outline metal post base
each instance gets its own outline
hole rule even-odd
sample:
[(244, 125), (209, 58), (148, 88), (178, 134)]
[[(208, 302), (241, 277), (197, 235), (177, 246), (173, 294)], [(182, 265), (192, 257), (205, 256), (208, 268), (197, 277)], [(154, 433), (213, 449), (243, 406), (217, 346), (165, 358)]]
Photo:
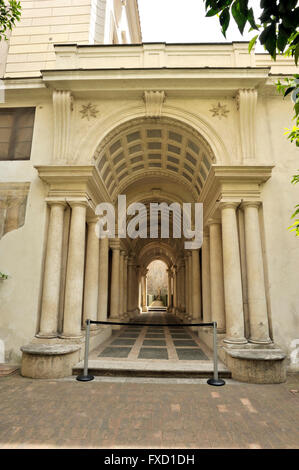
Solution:
[(76, 380), (85, 382), (90, 381), (91, 381), (95, 378), (94, 377), (93, 375), (80, 375), (76, 377)]
[(225, 381), (221, 379), (218, 378), (218, 379), (211, 378), (207, 380), (207, 384), (215, 386), (220, 386), (225, 385)]

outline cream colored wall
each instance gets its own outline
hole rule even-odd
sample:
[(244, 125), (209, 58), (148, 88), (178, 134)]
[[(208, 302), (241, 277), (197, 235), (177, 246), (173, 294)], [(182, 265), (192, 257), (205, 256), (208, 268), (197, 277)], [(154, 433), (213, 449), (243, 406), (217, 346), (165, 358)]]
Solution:
[[(0, 282), (0, 339), (4, 341), (6, 360), (13, 363), (18, 363), (21, 356), (20, 347), (30, 341), (35, 334), (39, 315), (39, 308), (41, 289), (43, 255), (47, 214), (45, 202), (46, 188), (39, 178), (34, 168), (35, 164), (49, 161), (49, 157), (52, 152), (52, 107), (48, 100), (44, 99), (42, 104), (37, 106), (33, 138), (31, 161), (0, 161), (0, 182), (30, 182), (30, 188), (28, 196), (24, 226), (5, 234), (0, 242), (0, 270), (9, 275), (8, 279)], [(9, 100), (9, 106), (33, 106), (37, 104), (34, 100), (28, 101), (21, 101)]]
[[(292, 342), (297, 339), (299, 347), (299, 332), (298, 273), (299, 257), (298, 238), (287, 229), (291, 223), (290, 218), (295, 206), (299, 201), (299, 189), (290, 183), (292, 175), (296, 173), (298, 166), (298, 151), (295, 144), (291, 144), (283, 134), (285, 128), (292, 125), (291, 118), (293, 114), (291, 101), (278, 96), (260, 99), (257, 111), (257, 154), (259, 161), (274, 165), (272, 176), (264, 186), (262, 191), (265, 235), (265, 244), (268, 267), (269, 284), (268, 289), (271, 310), (273, 334), (275, 341), (289, 354), (294, 348)], [(296, 367), (299, 368), (299, 360)]]
[[(40, 76), (40, 70), (55, 68), (55, 55), (53, 45), (57, 43), (100, 44), (111, 44), (114, 30), (118, 39), (118, 44), (123, 42), (121, 32), (125, 31), (129, 42), (131, 42), (130, 23), (133, 19), (128, 18), (127, 11), (120, 0), (23, 0), (21, 21), (16, 24), (12, 31), (5, 72), (8, 77)], [(2, 58), (5, 63), (5, 55), (3, 51)], [(134, 5), (136, 0), (129, 0)], [(119, 10), (121, 15), (116, 15)]]

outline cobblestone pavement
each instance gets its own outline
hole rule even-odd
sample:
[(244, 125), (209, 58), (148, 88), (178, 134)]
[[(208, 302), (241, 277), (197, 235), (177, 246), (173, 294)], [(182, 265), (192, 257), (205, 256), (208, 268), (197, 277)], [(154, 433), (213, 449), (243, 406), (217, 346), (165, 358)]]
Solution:
[(299, 376), (289, 376), (287, 383), (276, 385), (264, 385), (242, 384), (228, 380), (226, 386), (217, 388), (206, 385), (203, 380), (179, 380), (98, 378), (94, 382), (85, 383), (79, 382), (72, 378), (56, 380), (35, 380), (15, 375), (0, 378), (0, 448), (107, 448), (111, 449), (158, 448), (281, 448), (299, 448)]

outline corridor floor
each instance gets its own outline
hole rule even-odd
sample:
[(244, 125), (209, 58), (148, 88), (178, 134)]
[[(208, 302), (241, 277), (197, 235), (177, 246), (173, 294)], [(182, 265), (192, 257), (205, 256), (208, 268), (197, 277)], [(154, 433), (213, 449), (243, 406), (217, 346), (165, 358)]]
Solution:
[(141, 361), (146, 360), (159, 361), (163, 360), (172, 361), (210, 361), (212, 356), (210, 351), (200, 343), (199, 339), (196, 333), (187, 327), (169, 327), (168, 324), (180, 324), (175, 316), (161, 311), (159, 312), (138, 314), (131, 322), (133, 323), (162, 324), (166, 326), (128, 326), (124, 327), (119, 330), (114, 330), (113, 335), (104, 343), (91, 353), (90, 359), (109, 359)]

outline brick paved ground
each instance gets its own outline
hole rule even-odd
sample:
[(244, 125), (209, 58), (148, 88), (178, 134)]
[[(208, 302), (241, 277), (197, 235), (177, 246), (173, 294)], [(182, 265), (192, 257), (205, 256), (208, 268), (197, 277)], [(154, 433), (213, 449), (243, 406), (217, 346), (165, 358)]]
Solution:
[(294, 391), (299, 389), (299, 376), (291, 376), (286, 384), (276, 385), (251, 385), (230, 382), (224, 387), (214, 388), (204, 384), (168, 383), (146, 383), (141, 379), (135, 383), (129, 383), (123, 380), (118, 382), (107, 382), (108, 378), (86, 383), (77, 382), (74, 378), (67, 380), (33, 380), (14, 375), (0, 378), (0, 448), (7, 448), (136, 448), (299, 448), (299, 393)]

